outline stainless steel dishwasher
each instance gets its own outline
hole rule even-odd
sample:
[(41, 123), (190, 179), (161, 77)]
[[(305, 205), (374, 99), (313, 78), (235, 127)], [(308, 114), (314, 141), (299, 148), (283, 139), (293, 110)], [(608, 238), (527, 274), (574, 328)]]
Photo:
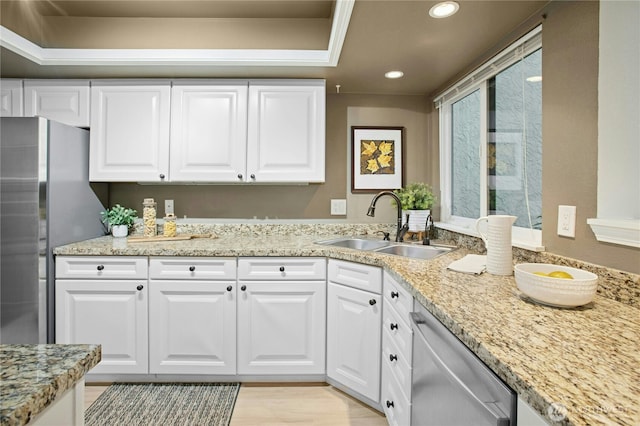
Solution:
[(478, 426), (485, 425), (512, 426), (516, 424), (517, 395), (506, 385), (436, 318), (417, 302), (414, 311), (411, 315), (413, 334), (413, 366), (411, 424), (417, 426), (435, 425), (440, 426)]

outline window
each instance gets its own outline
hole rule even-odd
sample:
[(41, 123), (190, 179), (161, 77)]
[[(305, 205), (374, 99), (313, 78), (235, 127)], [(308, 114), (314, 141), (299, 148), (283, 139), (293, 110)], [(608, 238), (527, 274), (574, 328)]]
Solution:
[(513, 236), (515, 245), (530, 248), (541, 248), (542, 210), (542, 58), (540, 29), (539, 27), (436, 99), (440, 114), (441, 184), (441, 226), (460, 232), (475, 234), (475, 222), (479, 217), (495, 214), (517, 215)]

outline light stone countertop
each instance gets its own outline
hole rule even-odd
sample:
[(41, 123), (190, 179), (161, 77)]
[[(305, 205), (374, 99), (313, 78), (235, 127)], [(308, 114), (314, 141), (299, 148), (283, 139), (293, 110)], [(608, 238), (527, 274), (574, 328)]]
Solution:
[[(513, 276), (471, 275), (446, 270), (448, 264), (473, 251), (461, 248), (432, 260), (423, 261), (382, 254), (314, 244), (318, 240), (332, 239), (325, 235), (267, 236), (241, 236), (223, 235), (218, 238), (206, 238), (171, 242), (127, 243), (125, 239), (103, 237), (56, 248), (55, 255), (188, 256), (317, 256), (358, 262), (382, 267), (403, 285), (521, 397), (552, 424), (592, 425), (597, 424), (640, 425), (640, 311), (635, 307), (598, 295), (590, 305), (574, 309), (558, 309), (533, 303), (520, 295)], [(550, 416), (552, 405), (566, 409), (566, 416), (555, 423)]]
[(14, 426), (26, 424), (84, 377), (87, 372), (101, 361), (101, 349), (100, 345), (21, 344), (1, 344), (0, 349), (0, 425)]

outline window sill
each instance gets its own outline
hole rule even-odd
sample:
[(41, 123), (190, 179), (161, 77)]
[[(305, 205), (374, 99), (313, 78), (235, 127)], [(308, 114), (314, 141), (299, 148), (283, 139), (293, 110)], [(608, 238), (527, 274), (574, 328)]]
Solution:
[[(436, 222), (436, 226), (442, 229), (448, 230), (454, 232), (480, 238), (480, 236), (476, 230), (471, 228), (459, 225), (448, 223), (440, 222)], [(537, 252), (541, 252), (545, 251), (545, 247), (531, 241), (527, 241), (515, 239), (512, 240), (512, 246), (531, 251)]]
[(598, 241), (603, 242), (640, 248), (640, 219), (632, 220), (609, 219), (595, 218), (591, 218), (586, 221), (591, 227)]

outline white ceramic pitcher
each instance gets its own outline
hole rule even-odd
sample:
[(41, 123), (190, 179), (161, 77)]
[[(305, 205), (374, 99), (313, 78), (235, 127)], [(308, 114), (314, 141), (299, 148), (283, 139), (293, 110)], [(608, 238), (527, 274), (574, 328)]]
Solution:
[[(516, 216), (504, 215), (491, 215), (479, 218), (476, 222), (476, 229), (484, 242), (487, 249), (487, 272), (496, 275), (511, 275), (513, 272), (512, 257), (512, 246), (511, 242), (512, 234), (512, 227), (517, 218)], [(480, 223), (485, 221), (488, 223), (488, 230), (486, 234), (480, 231)]]

